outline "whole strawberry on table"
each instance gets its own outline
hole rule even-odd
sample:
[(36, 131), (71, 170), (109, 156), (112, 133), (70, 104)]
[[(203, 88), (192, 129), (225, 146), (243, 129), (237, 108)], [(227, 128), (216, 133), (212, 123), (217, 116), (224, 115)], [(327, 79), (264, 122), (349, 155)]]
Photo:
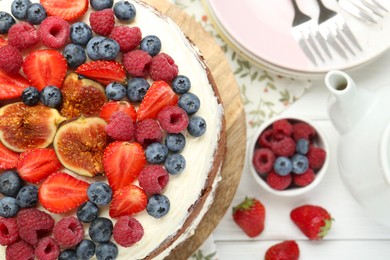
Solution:
[(258, 199), (254, 198), (249, 198), (247, 197), (239, 204), (233, 208), (233, 218), (236, 224), (250, 237), (255, 237), (261, 234), (264, 230), (265, 218), (266, 211), (264, 206)]

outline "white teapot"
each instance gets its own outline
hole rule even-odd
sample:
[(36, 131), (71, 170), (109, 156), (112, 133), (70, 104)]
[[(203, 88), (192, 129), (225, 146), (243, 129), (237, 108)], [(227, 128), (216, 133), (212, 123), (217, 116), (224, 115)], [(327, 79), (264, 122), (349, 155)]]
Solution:
[(385, 225), (390, 226), (390, 87), (383, 87), (373, 91), (363, 88), (357, 87), (352, 79), (346, 73), (339, 71), (329, 71), (325, 78), (325, 83), (331, 94), (328, 105), (328, 113), (332, 122), (341, 135), (338, 147), (337, 156), (340, 172), (345, 183), (353, 195), (357, 200), (372, 217)]

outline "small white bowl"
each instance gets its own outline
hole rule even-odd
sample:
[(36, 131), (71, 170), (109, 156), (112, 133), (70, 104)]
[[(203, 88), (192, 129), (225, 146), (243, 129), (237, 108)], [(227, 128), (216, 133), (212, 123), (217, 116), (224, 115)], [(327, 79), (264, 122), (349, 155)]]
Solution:
[[(314, 123), (310, 120), (304, 118), (298, 117), (289, 116), (287, 117), (279, 116), (271, 119), (263, 123), (256, 132), (252, 139), (248, 149), (248, 162), (250, 166), (250, 170), (253, 177), (262, 188), (271, 193), (278, 196), (284, 196), (284, 197), (301, 195), (308, 192), (314, 188), (320, 183), (326, 172), (328, 167), (330, 155), (328, 142), (325, 136), (319, 127)], [(289, 187), (284, 190), (276, 190), (269, 186), (263, 178), (259, 176), (253, 165), (252, 159), (254, 154), (255, 149), (257, 145), (257, 141), (261, 134), (267, 129), (276, 121), (280, 120), (282, 119), (287, 119), (293, 122), (304, 122), (312, 126), (316, 130), (317, 134), (313, 141), (313, 142), (316, 147), (320, 147), (325, 150), (326, 154), (325, 160), (323, 166), (316, 172), (316, 176), (313, 182), (308, 185), (304, 187)]]

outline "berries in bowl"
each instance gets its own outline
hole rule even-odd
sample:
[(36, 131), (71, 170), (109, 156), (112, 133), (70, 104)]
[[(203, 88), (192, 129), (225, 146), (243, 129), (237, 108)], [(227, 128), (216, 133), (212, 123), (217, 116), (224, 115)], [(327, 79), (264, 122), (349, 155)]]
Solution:
[(266, 122), (261, 126), (253, 137), (248, 156), (251, 172), (257, 182), (266, 190), (274, 194), (284, 196), (292, 196), (302, 194), (312, 189), (320, 182), (326, 171), (329, 159), (329, 151), (328, 144), (324, 135), (314, 123), (306, 119), (295, 117), (276, 117)]

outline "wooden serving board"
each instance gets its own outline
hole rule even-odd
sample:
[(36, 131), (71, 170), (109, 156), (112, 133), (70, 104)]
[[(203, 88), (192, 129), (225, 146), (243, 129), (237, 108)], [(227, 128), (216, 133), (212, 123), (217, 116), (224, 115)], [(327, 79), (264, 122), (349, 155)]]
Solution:
[(216, 43), (211, 35), (205, 31), (201, 25), (179, 8), (163, 0), (143, 0), (174, 20), (189, 38), (200, 50), (210, 70), (218, 88), (224, 106), (226, 122), (227, 144), (227, 150), (222, 169), (222, 179), (218, 186), (213, 204), (210, 209), (201, 222), (192, 238), (181, 244), (179, 248), (174, 252), (170, 259), (186, 259), (192, 255), (202, 244), (216, 227), (228, 209), (238, 186), (243, 168), (245, 158), (246, 146), (246, 131), (245, 114), (238, 87), (230, 67), (225, 57), (223, 52)]

